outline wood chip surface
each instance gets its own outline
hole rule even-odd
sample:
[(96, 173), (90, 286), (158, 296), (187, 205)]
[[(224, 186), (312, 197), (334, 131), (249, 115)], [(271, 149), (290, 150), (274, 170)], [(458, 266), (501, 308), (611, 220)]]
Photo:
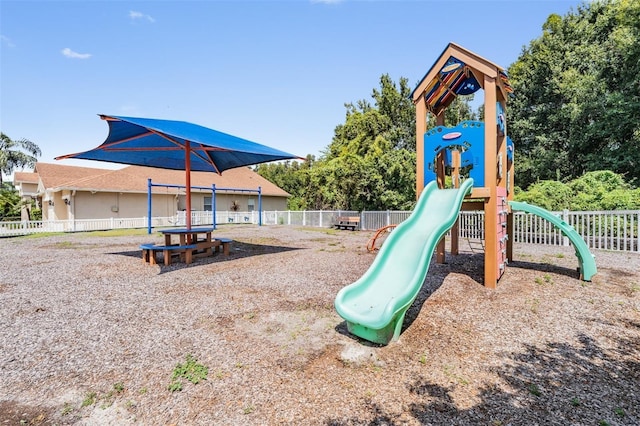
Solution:
[[(572, 247), (515, 244), (514, 260), (494, 291), (483, 286), (483, 256), (478, 243), (461, 239), (459, 256), (447, 255), (447, 264), (432, 264), (420, 294), (407, 314), (400, 340), (381, 347), (351, 336), (333, 306), (336, 293), (365, 273), (375, 255), (365, 249), (372, 232), (279, 226), (223, 225), (215, 236), (234, 239), (230, 255), (196, 259), (192, 265), (151, 266), (142, 262), (139, 244), (162, 241), (160, 235), (107, 237), (86, 233), (0, 239), (0, 425), (368, 425), (640, 425), (640, 253), (594, 251), (599, 272), (590, 283), (577, 278), (578, 261)], [(176, 365), (184, 363), (189, 354), (209, 371), (206, 380), (194, 384), (185, 379), (181, 392), (168, 390)]]

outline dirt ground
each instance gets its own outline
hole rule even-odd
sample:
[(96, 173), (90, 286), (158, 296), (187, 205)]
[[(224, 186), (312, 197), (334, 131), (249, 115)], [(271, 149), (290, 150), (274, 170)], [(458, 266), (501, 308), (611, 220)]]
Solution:
[[(161, 240), (159, 235), (110, 236), (93, 233), (0, 239), (0, 425), (142, 424), (147, 425), (301, 425), (640, 425), (640, 253), (594, 251), (599, 271), (590, 283), (577, 279), (578, 262), (572, 247), (515, 244), (514, 259), (495, 290), (483, 287), (483, 256), (479, 242), (461, 239), (459, 256), (448, 255), (446, 264), (432, 263), (422, 289), (407, 314), (400, 340), (383, 347), (352, 337), (333, 307), (335, 293), (364, 274), (376, 254), (365, 250), (372, 233), (279, 226), (230, 225), (221, 227), (217, 234), (234, 240), (230, 256), (197, 259), (192, 265), (150, 266), (141, 261), (138, 244)], [(179, 364), (207, 368), (206, 378), (194, 384), (186, 378), (172, 378)], [(183, 390), (169, 390), (177, 379)]]

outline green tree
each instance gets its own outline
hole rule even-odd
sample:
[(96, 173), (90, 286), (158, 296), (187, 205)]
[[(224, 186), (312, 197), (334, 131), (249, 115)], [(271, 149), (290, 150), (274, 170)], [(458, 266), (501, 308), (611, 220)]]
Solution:
[(37, 161), (37, 157), (41, 155), (41, 150), (36, 144), (26, 139), (13, 140), (4, 133), (0, 133), (0, 186), (2, 183), (2, 174), (8, 175), (12, 174), (15, 169), (25, 167), (33, 167)]
[(589, 171), (607, 169), (626, 175), (632, 182), (640, 178), (640, 152), (637, 148), (640, 142), (640, 132), (636, 124), (640, 119), (640, 88), (637, 77), (640, 72), (640, 2), (629, 0), (605, 0), (583, 4), (563, 17), (551, 15), (543, 25), (541, 37), (531, 42), (523, 51), (516, 62), (508, 68), (516, 96), (509, 102), (509, 131), (517, 150), (516, 183), (524, 188), (539, 180), (547, 180), (559, 177), (564, 180), (576, 178)]
[(304, 200), (304, 190), (309, 168), (313, 166), (315, 162), (315, 156), (311, 155), (307, 155), (305, 162), (291, 161), (261, 164), (256, 166), (254, 170), (263, 177), (277, 185), (291, 195), (288, 201), (288, 208), (292, 210), (305, 209)]
[[(457, 96), (445, 111), (444, 114), (444, 125), (448, 127), (454, 127), (462, 121), (473, 120), (482, 120), (484, 115), (484, 107), (481, 105), (478, 112), (475, 112), (471, 106), (470, 102), (474, 99), (474, 95), (468, 95), (466, 96)], [(436, 127), (435, 118), (432, 114), (429, 114), (427, 118), (427, 127), (428, 129)]]
[(589, 172), (578, 178), (565, 183), (549, 180), (541, 181), (531, 185), (526, 192), (516, 188), (514, 199), (537, 205), (551, 211), (558, 211), (566, 209), (576, 211), (603, 210), (634, 210), (640, 208), (640, 189), (633, 189), (629, 183), (625, 182), (623, 176), (607, 170)]
[(521, 201), (536, 205), (545, 209), (553, 211), (558, 211), (570, 208), (573, 191), (568, 185), (558, 181), (545, 180), (531, 185), (527, 191), (514, 194), (514, 198), (518, 201)]
[(604, 171), (595, 171), (587, 173), (583, 176), (568, 183), (568, 186), (572, 189), (573, 195), (568, 208), (572, 210), (602, 210), (634, 208), (633, 195), (630, 185), (625, 182), (622, 176), (611, 171), (606, 170)]
[(21, 216), (20, 209), (21, 211), (21, 200), (17, 190), (15, 188), (11, 182), (5, 182), (0, 185), (0, 220), (12, 220), (19, 219)]
[(401, 78), (399, 84), (395, 84), (386, 74), (380, 77), (380, 88), (372, 90), (373, 103), (365, 100), (345, 104), (346, 111), (345, 122), (336, 126), (332, 140), (319, 159), (309, 158), (304, 164), (288, 163), (261, 165), (255, 169), (259, 174), (277, 184), (292, 195), (289, 204), (289, 208), (314, 209), (372, 210), (411, 208), (415, 200), (415, 108), (409, 97), (410, 93), (406, 79)]
[(388, 139), (394, 149), (405, 149), (415, 152), (416, 148), (415, 129), (415, 107), (411, 98), (411, 90), (409, 87), (407, 78), (401, 77), (397, 87), (388, 74), (384, 74), (380, 79), (380, 90), (374, 88), (372, 95), (379, 112), (391, 121), (391, 125), (386, 134), (386, 139)]

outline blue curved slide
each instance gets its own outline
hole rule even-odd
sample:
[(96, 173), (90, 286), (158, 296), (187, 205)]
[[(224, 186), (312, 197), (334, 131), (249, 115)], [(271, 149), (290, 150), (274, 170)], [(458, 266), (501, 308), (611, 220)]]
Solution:
[(340, 316), (345, 319), (350, 333), (375, 343), (386, 344), (399, 338), (405, 314), (417, 296), (427, 275), (431, 258), (438, 243), (456, 222), (464, 197), (472, 191), (473, 179), (466, 179), (459, 189), (439, 189), (435, 181), (430, 182), (424, 189), (412, 214), (391, 232), (369, 268), (361, 278), (340, 290), (335, 298), (335, 307)]
[(597, 269), (594, 257), (584, 240), (573, 227), (551, 212), (540, 207), (523, 202), (509, 201), (512, 210), (522, 211), (536, 215), (548, 221), (560, 229), (565, 236), (567, 236), (574, 246), (580, 265), (579, 269), (581, 277), (584, 281), (591, 281), (591, 278), (597, 273)]

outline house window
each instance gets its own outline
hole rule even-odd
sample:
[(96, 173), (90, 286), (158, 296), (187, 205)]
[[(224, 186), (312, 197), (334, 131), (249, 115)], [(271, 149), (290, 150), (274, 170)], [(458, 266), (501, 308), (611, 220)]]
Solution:
[(204, 200), (204, 211), (212, 211), (212, 197), (206, 197), (205, 195)]
[(251, 198), (249, 199), (248, 200), (248, 211), (251, 212), (255, 210), (255, 200)]

